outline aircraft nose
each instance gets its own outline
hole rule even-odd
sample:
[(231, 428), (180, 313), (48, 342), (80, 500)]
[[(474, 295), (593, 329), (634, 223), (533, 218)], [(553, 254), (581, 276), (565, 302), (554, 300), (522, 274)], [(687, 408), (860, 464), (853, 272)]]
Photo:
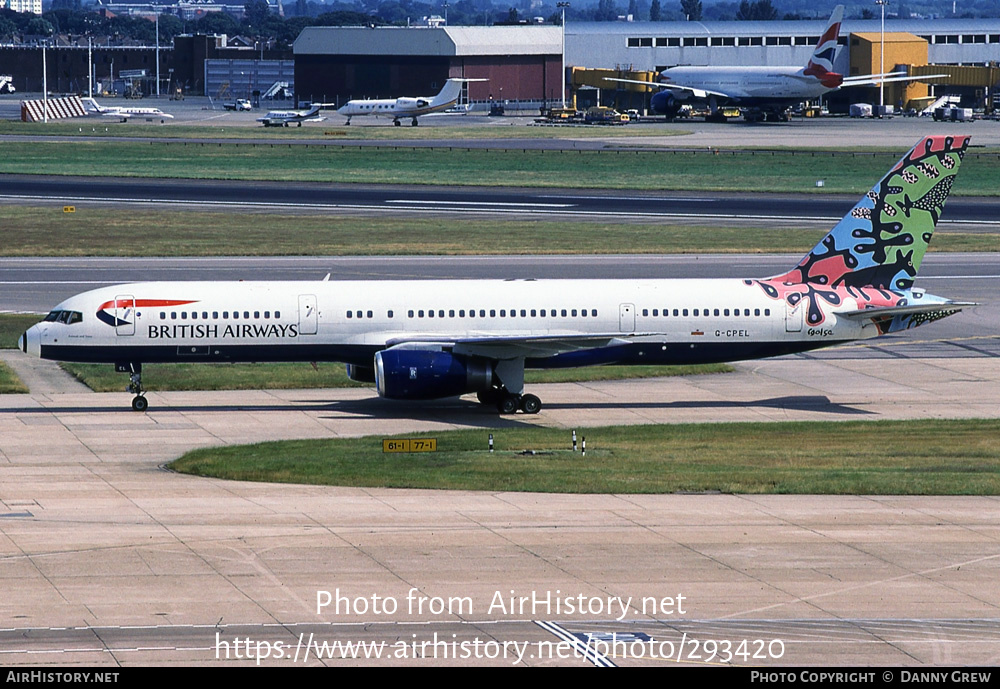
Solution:
[(21, 335), (18, 341), (18, 346), (23, 352), (36, 357), (40, 357), (40, 336), (37, 324), (31, 327)]

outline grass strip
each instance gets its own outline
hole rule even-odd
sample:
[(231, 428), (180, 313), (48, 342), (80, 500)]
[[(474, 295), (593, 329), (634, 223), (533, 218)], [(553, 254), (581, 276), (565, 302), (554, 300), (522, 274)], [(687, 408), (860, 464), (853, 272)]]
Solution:
[[(169, 465), (174, 471), (238, 480), (347, 486), (567, 493), (670, 493), (682, 491), (763, 494), (957, 495), (997, 495), (1000, 490), (1000, 449), (995, 442), (1000, 420), (923, 420), (915, 421), (741, 423), (603, 427), (576, 430), (587, 442), (587, 456), (570, 451), (570, 430), (539, 427), (465, 430), (432, 434), (407, 434), (400, 437), (436, 437), (437, 453), (382, 454), (382, 437), (292, 441), (212, 448), (190, 452)], [(487, 452), (488, 433), (494, 434), (496, 453)]]
[[(611, 223), (596, 221), (546, 221), (515, 219), (410, 217), (403, 219), (377, 215), (343, 216), (145, 210), (79, 206), (74, 213), (64, 213), (61, 207), (0, 206), (0, 227), (17, 228), (18, 241), (0, 245), (0, 256), (261, 256), (298, 255), (361, 256), (365, 255), (604, 254), (613, 248), (614, 253), (643, 254), (736, 253), (806, 252), (814, 246), (828, 230), (796, 227), (714, 227), (665, 222)], [(1000, 233), (967, 233), (940, 231), (941, 238), (931, 245), (934, 251), (1000, 251)]]
[(27, 394), (29, 391), (19, 378), (6, 363), (0, 361), (0, 394)]
[[(616, 127), (598, 126), (523, 126), (512, 120), (488, 120), (484, 117), (469, 117), (466, 125), (403, 127), (387, 126), (392, 120), (381, 120), (381, 124), (354, 124), (348, 127), (341, 122), (276, 129), (236, 121), (231, 124), (169, 124), (121, 123), (97, 120), (53, 121), (45, 124), (14, 121), (0, 121), (0, 134), (39, 137), (119, 138), (146, 139), (228, 140), (254, 142), (321, 140), (332, 142), (347, 140), (374, 141), (465, 141), (525, 139), (565, 140), (602, 139), (634, 143), (635, 138), (684, 136), (693, 133), (688, 130), (669, 129), (658, 126)], [(221, 108), (206, 117), (222, 114)], [(164, 112), (170, 112), (169, 105), (163, 105)]]
[[(724, 155), (671, 151), (594, 151), (450, 149), (440, 148), (404, 149), (388, 146), (379, 148), (211, 142), (129, 142), (88, 139), (73, 141), (5, 141), (1, 173), (257, 180), (451, 185), (600, 188), (638, 190), (687, 190), (769, 192), (864, 193), (898, 158), (898, 154), (826, 157), (790, 152), (740, 152)], [(992, 196), (1000, 194), (996, 181), (1000, 173), (1000, 155), (968, 155), (953, 194)], [(818, 190), (815, 183), (822, 177), (825, 186)]]
[(4, 313), (0, 315), (0, 349), (17, 349), (18, 338), (30, 327), (37, 323), (42, 319), (42, 315), (32, 314), (24, 314)]
[[(143, 384), (150, 391), (226, 390), (346, 388), (351, 387), (373, 387), (371, 383), (360, 383), (349, 379), (346, 374), (346, 367), (341, 363), (321, 362), (314, 367), (307, 363), (215, 364), (209, 363), (187, 364), (146, 364), (143, 368)], [(734, 369), (726, 363), (696, 366), (609, 366), (572, 369), (526, 371), (527, 384), (626, 379), (729, 372)], [(62, 363), (61, 367), (96, 392), (115, 392), (123, 390), (128, 381), (126, 375), (115, 372), (113, 366), (104, 364)]]

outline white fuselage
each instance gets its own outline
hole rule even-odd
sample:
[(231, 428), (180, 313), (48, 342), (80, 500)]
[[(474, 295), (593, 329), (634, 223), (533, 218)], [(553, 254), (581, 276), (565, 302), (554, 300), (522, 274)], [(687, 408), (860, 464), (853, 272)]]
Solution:
[(667, 69), (661, 72), (661, 81), (668, 85), (672, 83), (689, 88), (724, 93), (735, 101), (773, 101), (782, 100), (799, 101), (813, 99), (831, 90), (817, 79), (802, 76), (802, 69), (798, 67), (720, 67), (682, 66)]
[[(192, 361), (334, 360), (368, 366), (375, 351), (403, 343), (441, 343), (449, 345), (482, 341), (480, 349), (494, 351), (498, 360), (519, 355), (543, 365), (581, 365), (613, 362), (617, 354), (605, 360), (602, 350), (617, 348), (628, 363), (733, 360), (807, 349), (879, 334), (863, 321), (837, 318), (832, 312), (818, 328), (805, 323), (803, 302), (794, 309), (746, 281), (733, 279), (675, 280), (527, 280), (138, 283), (98, 289), (69, 298), (52, 311), (81, 314), (74, 322), (45, 321), (28, 330), (22, 347), (33, 355), (62, 360), (121, 362)], [(590, 337), (607, 339), (599, 345), (586, 341), (574, 348), (573, 340)], [(857, 302), (848, 296), (838, 310), (859, 309)]]

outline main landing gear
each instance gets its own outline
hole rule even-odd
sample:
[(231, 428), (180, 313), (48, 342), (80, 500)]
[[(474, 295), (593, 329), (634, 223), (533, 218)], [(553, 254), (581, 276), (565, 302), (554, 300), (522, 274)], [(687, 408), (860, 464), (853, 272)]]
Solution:
[(542, 404), (540, 399), (532, 394), (514, 394), (503, 388), (494, 387), (486, 391), (480, 391), (477, 395), (479, 402), (485, 406), (495, 406), (500, 414), (508, 415), (513, 414), (520, 410), (527, 414), (536, 414), (541, 410)]

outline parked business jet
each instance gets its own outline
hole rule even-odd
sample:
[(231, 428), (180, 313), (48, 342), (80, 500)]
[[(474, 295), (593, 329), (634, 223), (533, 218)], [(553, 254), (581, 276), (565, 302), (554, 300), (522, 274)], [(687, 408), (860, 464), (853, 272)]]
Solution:
[(127, 284), (92, 290), (67, 299), (20, 337), (19, 347), (28, 354), (53, 360), (110, 363), (131, 375), (132, 408), (146, 410), (140, 367), (148, 362), (346, 361), (351, 379), (375, 382), (378, 394), (393, 399), (431, 399), (474, 393), (501, 413), (538, 413), (540, 398), (524, 392), (524, 368), (556, 368), (608, 364), (671, 364), (733, 361), (801, 352), (875, 337), (929, 323), (974, 305), (934, 296), (912, 286), (968, 144), (968, 137), (934, 136), (923, 139), (892, 168), (797, 265), (781, 275), (760, 279), (308, 281), (292, 282), (164, 282)]
[(320, 104), (314, 104), (307, 110), (271, 111), (261, 118), (257, 118), (257, 121), (262, 123), (266, 127), (270, 126), (279, 127), (283, 126), (286, 127), (293, 123), (301, 128), (303, 122), (317, 122), (327, 119), (319, 114), (321, 108), (329, 104), (318, 103)]
[(463, 83), (475, 81), (486, 81), (486, 79), (473, 79), (453, 78), (447, 80), (443, 88), (436, 96), (416, 97), (401, 97), (393, 99), (351, 100), (338, 109), (338, 113), (346, 117), (349, 126), (352, 117), (371, 116), (392, 117), (394, 126), (400, 126), (400, 118), (411, 118), (411, 126), (418, 126), (417, 116), (445, 110), (454, 106), (460, 97)]
[(611, 78), (605, 80), (625, 83), (644, 84), (661, 90), (652, 96), (650, 104), (653, 113), (675, 117), (684, 105), (692, 103), (708, 103), (714, 121), (725, 121), (720, 109), (726, 105), (739, 106), (748, 121), (787, 121), (789, 108), (807, 101), (812, 101), (827, 93), (844, 87), (873, 85), (902, 81), (925, 80), (949, 76), (945, 74), (912, 77), (899, 73), (870, 74), (847, 77), (833, 71), (844, 7), (839, 4), (833, 11), (827, 26), (806, 66), (801, 68), (774, 66), (680, 66), (668, 68), (659, 73), (661, 81), (657, 83)]
[(80, 99), (85, 105), (88, 112), (110, 117), (119, 117), (123, 123), (132, 118), (144, 119), (147, 121), (152, 121), (159, 118), (162, 123), (166, 119), (174, 119), (173, 115), (164, 112), (157, 108), (147, 107), (115, 106), (103, 107), (93, 98), (88, 97)]

